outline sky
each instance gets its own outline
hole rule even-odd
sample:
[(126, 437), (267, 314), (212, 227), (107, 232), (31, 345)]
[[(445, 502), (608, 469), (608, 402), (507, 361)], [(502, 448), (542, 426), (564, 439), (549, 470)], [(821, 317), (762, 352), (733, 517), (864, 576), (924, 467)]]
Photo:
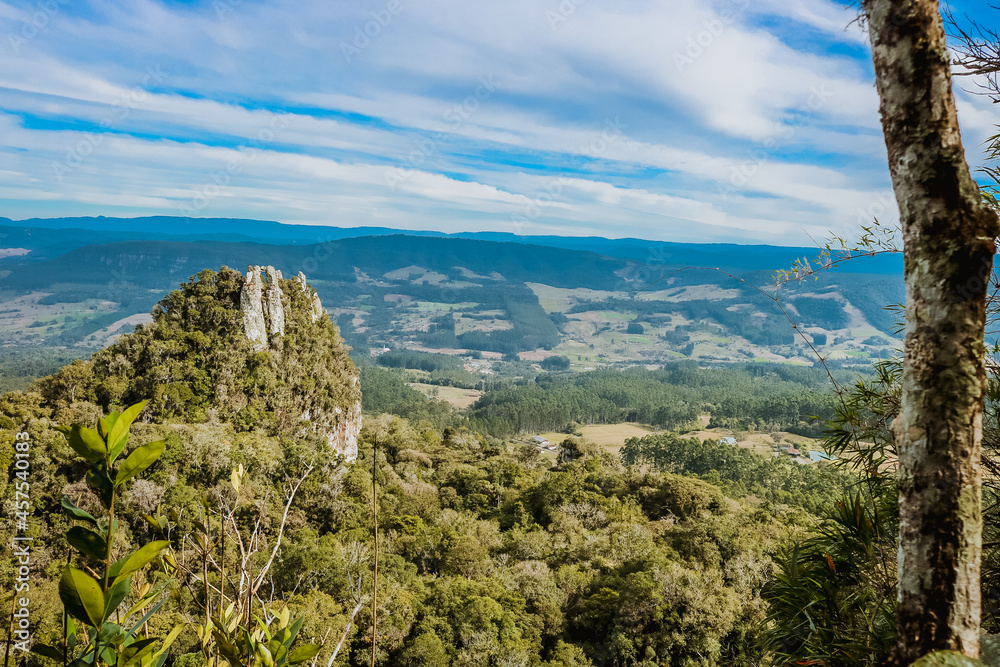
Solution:
[[(251, 218), (309, 225), (377, 226), (450, 232), (490, 230), (526, 235), (632, 237), (671, 241), (810, 245), (833, 234), (850, 237), (874, 217), (890, 224), (896, 219), (866, 38), (856, 20), (858, 8), (826, 0), (39, 0), (0, 0), (0, 217), (159, 216)], [(998, 114), (990, 101), (971, 93), (973, 81), (956, 79), (960, 121), (969, 162), (979, 167)], [(1000, 16), (987, 2), (964, 1), (951, 8), (992, 26)]]

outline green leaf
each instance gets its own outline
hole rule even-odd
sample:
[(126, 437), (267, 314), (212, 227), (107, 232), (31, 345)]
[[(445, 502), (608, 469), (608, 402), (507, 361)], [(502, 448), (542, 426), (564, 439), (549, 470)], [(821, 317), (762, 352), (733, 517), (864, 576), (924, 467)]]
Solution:
[(289, 656), (287, 663), (291, 665), (307, 662), (317, 655), (321, 649), (321, 645), (312, 644), (308, 644), (297, 647)]
[(158, 556), (163, 550), (169, 546), (169, 542), (160, 540), (148, 543), (138, 550), (115, 562), (111, 567), (109, 571), (109, 577), (116, 579), (129, 576), (142, 568)]
[(77, 641), (76, 625), (72, 618), (68, 614), (64, 616), (66, 623), (66, 639), (70, 648), (71, 649), (75, 648)]
[(89, 486), (96, 491), (106, 509), (110, 509), (112, 500), (114, 493), (114, 487), (103, 466), (103, 462), (96, 462), (86, 474), (86, 481)]
[(94, 558), (103, 560), (107, 555), (108, 545), (105, 539), (100, 535), (81, 526), (76, 526), (69, 529), (66, 534), (66, 538), (69, 543), (83, 554)]
[(67, 565), (59, 582), (59, 595), (68, 613), (78, 619), (95, 627), (100, 627), (102, 619), (105, 603), (104, 595), (97, 580), (85, 573)]
[(112, 622), (103, 622), (101, 626), (100, 639), (100, 643), (109, 647), (113, 646), (119, 646), (124, 642), (126, 635), (123, 628)]
[(139, 663), (143, 657), (152, 652), (155, 644), (159, 639), (154, 637), (145, 639), (138, 640), (125, 647), (119, 655), (118, 662), (118, 667), (127, 667), (130, 665)]
[(55, 647), (43, 644), (34, 644), (31, 648), (31, 652), (41, 656), (62, 662), (64, 657), (62, 650)]
[(116, 411), (111, 411), (108, 415), (99, 421), (97, 427), (98, 432), (101, 437), (106, 439), (120, 414)]
[(304, 622), (304, 614), (300, 614), (297, 618), (294, 619), (289, 627), (290, 635), (288, 641), (284, 644), (290, 647), (295, 640)]
[(127, 445), (131, 434), (127, 431), (110, 450), (110, 457), (112, 462), (115, 461)]
[(256, 657), (263, 663), (264, 667), (275, 667), (274, 657), (264, 644), (258, 644), (256, 647)]
[(215, 640), (217, 648), (228, 661), (237, 664), (242, 664), (243, 660), (238, 647), (224, 634), (220, 630), (216, 622), (216, 627), (212, 628), (212, 633)]
[(70, 499), (68, 495), (64, 495), (61, 501), (61, 505), (71, 517), (75, 519), (88, 521), (96, 525), (98, 524), (98, 520), (89, 513), (75, 505)]
[(168, 649), (185, 627), (185, 625), (176, 625), (164, 639), (161, 648), (153, 655), (150, 663), (151, 667), (162, 667), (168, 655)]
[(124, 447), (124, 442), (118, 443), (123, 437), (127, 437), (128, 430), (131, 425), (144, 408), (149, 401), (143, 401), (127, 408), (115, 421), (111, 427), (108, 442), (112, 453), (117, 451), (119, 454)]
[[(133, 626), (128, 632), (129, 635), (134, 635), (137, 630), (149, 620), (169, 598), (164, 597), (158, 602), (140, 619)], [(149, 602), (148, 596), (128, 610), (124, 617), (128, 618), (144, 608)], [(161, 590), (165, 584), (160, 586)]]
[(266, 643), (265, 647), (273, 658), (276, 665), (282, 665), (284, 656), (287, 656), (288, 651), (286, 647), (281, 644), (277, 639), (273, 639)]
[(130, 591), (131, 577), (125, 576), (114, 581), (109, 589), (106, 596), (106, 605), (103, 618), (108, 619), (123, 601)]
[(164, 450), (166, 442), (161, 440), (145, 444), (139, 447), (132, 452), (122, 464), (119, 469), (116, 478), (115, 485), (119, 486), (129, 479), (139, 474), (155, 462), (162, 454)]
[(71, 429), (67, 437), (68, 442), (71, 448), (78, 454), (89, 461), (94, 462), (102, 460), (107, 454), (106, 446), (104, 441), (98, 433), (92, 429), (84, 427), (78, 424), (74, 424)]

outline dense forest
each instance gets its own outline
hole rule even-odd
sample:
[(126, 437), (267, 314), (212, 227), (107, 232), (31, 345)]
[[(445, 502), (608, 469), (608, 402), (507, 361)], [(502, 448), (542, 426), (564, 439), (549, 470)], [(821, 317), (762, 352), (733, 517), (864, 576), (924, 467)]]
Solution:
[[(827, 464), (804, 466), (711, 442), (660, 435), (629, 442), (620, 457), (570, 434), (560, 443), (555, 459), (509, 437), (547, 427), (626, 421), (675, 428), (690, 427), (701, 413), (737, 428), (815, 430), (814, 416), (830, 413), (824, 374), (814, 369), (758, 364), (717, 370), (681, 362), (653, 372), (642, 368), (569, 373), (559, 355), (541, 372), (526, 363), (507, 364), (520, 375), (491, 376), (480, 400), (464, 413), (409, 388), (407, 373), (465, 373), (456, 357), (403, 351), (358, 357), (364, 423), (357, 462), (346, 463), (327, 438), (299, 425), (300, 404), (334, 413), (354, 400), (346, 349), (329, 319), (312, 322), (307, 291), (285, 284), (286, 332), (260, 353), (247, 348), (238, 304), (242, 275), (224, 268), (200, 273), (159, 302), (152, 320), (111, 346), (0, 398), (0, 457), (10, 463), (20, 430), (31, 436), (34, 621), (38, 645), (61, 645), (60, 578), (68, 559), (84, 568), (96, 551), (79, 540), (81, 517), (108, 536), (114, 553), (142, 553), (152, 543), (161, 553), (131, 575), (132, 588), (121, 592), (127, 605), (160, 605), (146, 625), (150, 637), (169, 635), (156, 660), (192, 667), (213, 651), (229, 650), (223, 639), (205, 640), (206, 613), (248, 567), (270, 593), (244, 601), (271, 623), (295, 625), (303, 656), (318, 645), (317, 661), (367, 665), (372, 647), (372, 564), (379, 553), (377, 664), (426, 665), (755, 664), (768, 653), (766, 587), (788, 542), (816, 523), (850, 482)], [(162, 453), (146, 472), (128, 481), (108, 463), (93, 467), (81, 436), (108, 433), (120, 409), (145, 398), (131, 412), (133, 436), (119, 444), (125, 467), (151, 447)], [(103, 476), (121, 487), (120, 496), (94, 495), (87, 490)], [(118, 496), (114, 527), (99, 517)], [(20, 484), (12, 466), (4, 492)], [(239, 541), (256, 546), (240, 557)], [(13, 590), (6, 570), (2, 590)]]
[(498, 436), (535, 431), (572, 431), (573, 425), (627, 422), (646, 424), (668, 429), (692, 427), (700, 414), (711, 414), (712, 425), (747, 430), (783, 430), (816, 435), (821, 431), (823, 419), (832, 415), (833, 395), (824, 384), (828, 379), (824, 372), (817, 369), (755, 364), (716, 369), (700, 368), (692, 362), (678, 362), (653, 371), (635, 367), (622, 370), (600, 370), (577, 374), (546, 373), (537, 376), (534, 382), (505, 386), (486, 393), (470, 410), (470, 423), (475, 427)]
[[(378, 664), (484, 665), (511, 658), (514, 664), (585, 665), (608, 660), (614, 664), (754, 664), (763, 651), (758, 641), (767, 607), (761, 595), (779, 545), (814, 520), (807, 510), (837, 487), (819, 485), (808, 500), (796, 487), (764, 501), (749, 494), (760, 485), (769, 485), (790, 464), (762, 459), (759, 469), (723, 469), (724, 479), (708, 473), (709, 481), (624, 465), (599, 449), (571, 440), (563, 444), (563, 464), (545, 464), (533, 447), (514, 448), (462, 428), (440, 430), (394, 417), (371, 418), (364, 429), (359, 463), (346, 467), (321, 458), (296, 495), (279, 553), (267, 580), (268, 589), (294, 613), (306, 613), (302, 636), (317, 640), (345, 633), (355, 601), (371, 592), (372, 530), (372, 451), (377, 488), (381, 545)], [(191, 543), (207, 510), (201, 498), (246, 502), (241, 529), (263, 521), (269, 545), (282, 522), (283, 480), (301, 477), (320, 442), (240, 431), (226, 425), (153, 424), (136, 426), (134, 441), (166, 440), (164, 456), (148, 475), (130, 486), (123, 497), (122, 549), (166, 535), (177, 559), (197, 557)], [(83, 509), (98, 514), (78, 481), (86, 470), (53, 426), (93, 415), (83, 404), (51, 410), (39, 394), (8, 394), (2, 401), (6, 442), (23, 423), (35, 442), (33, 469), (37, 641), (58, 645), (59, 623), (56, 583), (68, 553), (59, 536), (70, 524), (59, 510), (60, 497), (67, 492)], [(165, 635), (167, 623), (199, 619), (199, 579), (157, 561), (143, 577), (153, 583), (171, 578), (169, 599), (150, 631)], [(337, 664), (366, 664), (371, 648), (371, 615), (366, 605), (355, 616)], [(169, 651), (178, 664), (200, 664), (201, 653), (194, 627), (185, 628)], [(237, 492), (228, 481), (238, 465), (247, 471)], [(142, 514), (163, 518), (163, 529), (151, 527)], [(318, 658), (327, 660), (336, 642), (326, 641)]]

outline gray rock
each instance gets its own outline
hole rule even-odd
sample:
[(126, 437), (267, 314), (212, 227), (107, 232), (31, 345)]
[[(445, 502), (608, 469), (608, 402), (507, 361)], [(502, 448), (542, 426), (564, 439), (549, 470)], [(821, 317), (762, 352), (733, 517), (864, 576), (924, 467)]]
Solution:
[(279, 337), (284, 335), (285, 331), (285, 316), (282, 301), (282, 291), (280, 285), (280, 272), (276, 271), (271, 265), (264, 268), (267, 276), (267, 288), (265, 297), (269, 326), (269, 333), (273, 336)]
[(315, 322), (322, 318), (326, 314), (317, 292), (313, 292), (312, 297), (312, 313), (311, 318), (313, 322)]
[(243, 314), (244, 332), (254, 351), (259, 352), (267, 348), (267, 337), (263, 306), (263, 284), (261, 278), (261, 266), (249, 266), (244, 284), (240, 294), (240, 308)]
[[(286, 317), (282, 302), (281, 273), (270, 266), (251, 266), (248, 271), (240, 296), (240, 306), (243, 316), (245, 334), (254, 351), (262, 351), (268, 348), (268, 333), (272, 337), (284, 336), (286, 326)], [(353, 405), (335, 408), (333, 412), (322, 412), (303, 405), (302, 421), (306, 422), (308, 429), (326, 439), (329, 444), (349, 462), (355, 461), (358, 454), (358, 439), (361, 428), (361, 403), (359, 399)], [(310, 319), (314, 323), (325, 317), (326, 313), (318, 295), (306, 282), (306, 276), (299, 271), (295, 279), (309, 299)], [(356, 387), (360, 384), (356, 372), (348, 380)], [(262, 270), (266, 275), (267, 280), (266, 291), (261, 278)]]

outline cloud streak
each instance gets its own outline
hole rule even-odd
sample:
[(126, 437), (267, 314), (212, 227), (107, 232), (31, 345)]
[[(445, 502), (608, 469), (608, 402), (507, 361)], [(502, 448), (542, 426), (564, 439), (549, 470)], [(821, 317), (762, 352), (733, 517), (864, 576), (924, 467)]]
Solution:
[[(839, 3), (823, 0), (769, 1), (537, 0), (390, 0), (361, 3), (344, 0), (229, 0), (182, 3), (139, 0), (134, 4), (50, 1), (57, 8), (30, 40), (7, 45), (0, 61), (0, 197), (6, 217), (174, 214), (263, 218), (303, 224), (372, 225), (451, 231), (486, 229), (527, 234), (592, 234), (678, 240), (802, 244), (829, 231), (851, 233), (862, 210), (889, 186), (864, 38)], [(968, 137), (988, 137), (992, 111), (975, 96), (959, 95)], [(39, 10), (35, 4), (0, 0), (0, 35), (17, 35)], [(621, 128), (609, 139), (609, 122)]]

